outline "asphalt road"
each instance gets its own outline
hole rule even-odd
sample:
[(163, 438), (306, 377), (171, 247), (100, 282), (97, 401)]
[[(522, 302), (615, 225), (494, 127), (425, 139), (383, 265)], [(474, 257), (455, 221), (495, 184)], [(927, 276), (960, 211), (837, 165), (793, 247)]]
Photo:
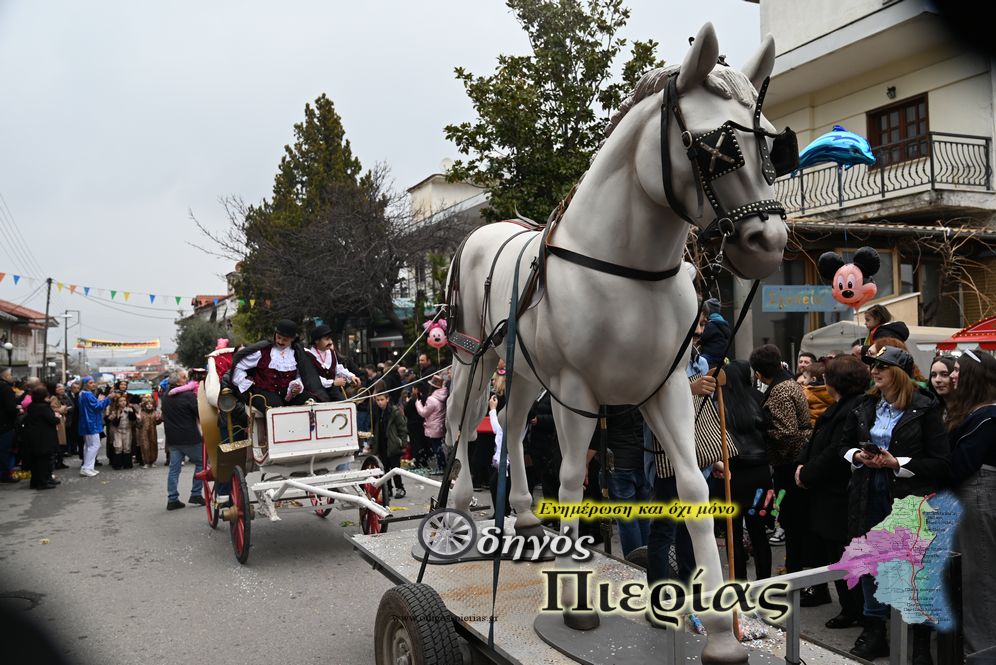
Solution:
[[(166, 469), (161, 463), (153, 469), (113, 470), (105, 463), (95, 479), (78, 476), (79, 460), (68, 461), (72, 468), (58, 473), (63, 485), (52, 491), (30, 491), (27, 481), (0, 487), (0, 601), (28, 616), (46, 629), (71, 662), (91, 664), (278, 663), (373, 664), (372, 630), (379, 599), (390, 583), (355, 555), (346, 537), (359, 531), (356, 509), (335, 511), (324, 521), (310, 512), (289, 514), (283, 521), (253, 520), (251, 558), (243, 567), (234, 558), (226, 522), (213, 532), (200, 505), (166, 512)], [(393, 503), (419, 511), (428, 504), (429, 489), (408, 481), (409, 496)], [(180, 484), (181, 500), (189, 496), (194, 465), (184, 465)], [(392, 526), (413, 528), (417, 520)]]

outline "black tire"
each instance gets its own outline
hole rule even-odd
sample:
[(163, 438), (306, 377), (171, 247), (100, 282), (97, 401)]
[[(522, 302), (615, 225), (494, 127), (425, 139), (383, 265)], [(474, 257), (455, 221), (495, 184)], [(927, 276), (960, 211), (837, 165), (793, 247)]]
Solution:
[(230, 497), (232, 505), (237, 511), (236, 518), (230, 522), (230, 532), (235, 556), (240, 564), (245, 564), (248, 558), (251, 544), (251, 523), (252, 511), (245, 474), (240, 466), (236, 466), (233, 471), (231, 482), (231, 492)]
[(375, 653), (377, 665), (393, 665), (406, 662), (410, 665), (463, 665), (463, 658), (451, 615), (437, 592), (429, 585), (409, 583), (392, 587), (382, 596), (375, 620)]

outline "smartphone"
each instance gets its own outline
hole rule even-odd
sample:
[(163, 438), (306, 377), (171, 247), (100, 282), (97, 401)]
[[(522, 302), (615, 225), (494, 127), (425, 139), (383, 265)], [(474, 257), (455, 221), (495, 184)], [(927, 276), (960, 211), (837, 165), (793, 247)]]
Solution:
[(881, 453), (882, 449), (875, 445), (871, 443), (865, 443), (861, 444), (861, 448), (866, 454), (876, 455)]

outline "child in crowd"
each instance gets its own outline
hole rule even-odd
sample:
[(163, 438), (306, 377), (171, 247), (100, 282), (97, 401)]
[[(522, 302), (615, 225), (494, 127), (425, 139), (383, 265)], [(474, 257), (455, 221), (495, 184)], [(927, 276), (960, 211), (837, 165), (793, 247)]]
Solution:
[[(374, 437), (374, 451), (384, 463), (386, 473), (400, 466), (401, 453), (408, 442), (408, 432), (406, 419), (398, 407), (391, 403), (388, 395), (378, 395), (374, 398), (375, 406), (374, 412), (371, 416), (371, 424)], [(394, 498), (403, 498), (406, 494), (401, 475), (393, 477), (394, 487)]]
[(825, 383), (825, 362), (816, 362), (809, 365), (803, 372), (803, 391), (808, 403), (811, 423), (815, 424), (816, 420), (836, 401), (830, 394)]
[(707, 314), (707, 320), (700, 338), (700, 344), (701, 354), (707, 361), (710, 369), (720, 366), (724, 363), (724, 355), (732, 335), (730, 326), (720, 313), (720, 300), (712, 298), (706, 301), (703, 306)]

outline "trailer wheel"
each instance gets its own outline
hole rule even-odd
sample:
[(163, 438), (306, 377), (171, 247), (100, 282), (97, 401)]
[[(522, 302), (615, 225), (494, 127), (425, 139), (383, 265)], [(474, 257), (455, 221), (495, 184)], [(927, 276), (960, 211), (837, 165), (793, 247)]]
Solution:
[(463, 657), (451, 615), (436, 590), (427, 585), (411, 583), (396, 586), (388, 590), (382, 597), (376, 615), (374, 633), (376, 637), (375, 651), (376, 665), (447, 665), (463, 663)]
[(214, 481), (213, 472), (209, 464), (206, 445), (202, 445), (202, 467), (203, 481), (202, 479), (203, 496), (208, 517), (208, 523), (211, 529), (216, 529), (219, 519), (219, 508), (213, 504), (214, 492)]
[(245, 564), (248, 558), (251, 538), (251, 511), (248, 490), (244, 472), (240, 466), (236, 466), (233, 471), (231, 483), (231, 504), (236, 514), (230, 524), (230, 530), (234, 553), (240, 564)]

